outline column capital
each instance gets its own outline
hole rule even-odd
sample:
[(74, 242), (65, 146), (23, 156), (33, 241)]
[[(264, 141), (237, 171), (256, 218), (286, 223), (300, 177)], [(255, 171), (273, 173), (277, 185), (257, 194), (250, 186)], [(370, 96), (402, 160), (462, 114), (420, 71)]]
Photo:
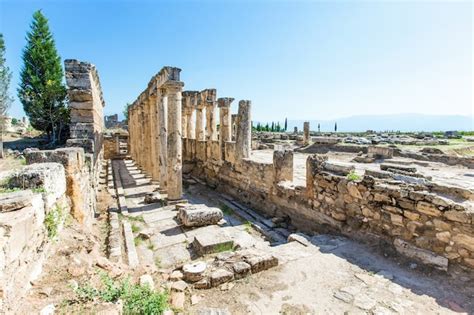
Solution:
[(167, 81), (164, 85), (163, 83), (163, 88), (164, 88), (169, 92), (176, 92), (181, 91), (184, 85), (184, 83), (180, 81)]
[(224, 97), (222, 98), (218, 98), (217, 103), (219, 108), (226, 107), (230, 107), (232, 102), (234, 101), (234, 98), (228, 97)]

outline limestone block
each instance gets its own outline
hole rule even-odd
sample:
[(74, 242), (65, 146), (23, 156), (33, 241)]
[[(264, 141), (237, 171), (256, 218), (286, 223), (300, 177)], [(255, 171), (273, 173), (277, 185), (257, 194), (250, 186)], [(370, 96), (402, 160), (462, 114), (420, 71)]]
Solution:
[(210, 278), (211, 282), (211, 286), (214, 287), (219, 286), (219, 285), (232, 280), (234, 276), (235, 275), (231, 272), (225, 269), (219, 269), (211, 273)]
[(282, 181), (293, 181), (293, 151), (289, 150), (277, 150), (273, 152), (273, 163), (274, 177), (275, 183)]
[(433, 266), (438, 269), (442, 270), (447, 271), (448, 265), (448, 259), (444, 257), (438, 255), (428, 250), (417, 247), (408, 243), (407, 242), (397, 238), (394, 242), (394, 245), (398, 252), (406, 256), (419, 260), (424, 263)]
[(179, 208), (178, 213), (178, 217), (181, 222), (184, 226), (191, 227), (195, 227), (216, 224), (223, 218), (223, 213), (219, 208), (209, 207), (205, 205), (188, 204)]
[(225, 142), (225, 160), (231, 163), (231, 164), (235, 164), (236, 162), (236, 151), (235, 153), (236, 147), (236, 143), (233, 141), (227, 141), (229, 142)]
[(464, 247), (469, 250), (469, 251), (474, 252), (474, 237), (469, 235), (463, 234), (462, 235), (461, 233), (456, 235), (452, 238), (454, 242), (460, 246)]
[(393, 148), (386, 147), (370, 146), (368, 148), (368, 153), (367, 153), (369, 157), (381, 159), (389, 159), (393, 158)]
[(66, 193), (66, 179), (64, 167), (58, 163), (40, 163), (38, 164), (34, 164), (28, 165), (19, 171), (13, 173), (9, 181), (9, 185), (12, 187), (17, 187), (23, 189), (45, 189), (43, 194), (47, 210)]
[(380, 163), (380, 169), (383, 170), (387, 170), (391, 169), (398, 170), (411, 173), (416, 173), (417, 170), (416, 167), (409, 166), (403, 165), (386, 163), (382, 163), (381, 165)]
[(14, 211), (31, 205), (33, 194), (31, 190), (22, 190), (22, 191), (0, 194), (0, 212), (5, 212)]
[(243, 260), (251, 266), (252, 273), (257, 273), (261, 271), (269, 269), (278, 265), (278, 259), (274, 256), (268, 253), (252, 251), (247, 251), (249, 252), (242, 253)]
[(433, 204), (423, 201), (419, 201), (416, 206), (416, 210), (422, 213), (426, 214), (430, 216), (439, 216), (441, 215), (441, 211), (435, 206)]
[(241, 261), (239, 261), (232, 264), (232, 268), (234, 272), (234, 275), (236, 279), (240, 279), (246, 277), (251, 271), (251, 267), (248, 263)]
[(185, 264), (183, 267), (183, 275), (185, 280), (189, 282), (196, 282), (202, 280), (207, 267), (206, 263), (201, 261), (197, 261), (189, 264)]
[(351, 172), (355, 170), (355, 166), (346, 164), (338, 163), (334, 163), (324, 162), (323, 165), (323, 170), (328, 171), (335, 174), (345, 176), (349, 174)]
[(215, 233), (209, 233), (206, 231), (201, 232), (196, 235), (192, 244), (193, 247), (200, 256), (204, 255), (233, 249), (234, 245), (234, 241), (228, 234), (223, 231)]

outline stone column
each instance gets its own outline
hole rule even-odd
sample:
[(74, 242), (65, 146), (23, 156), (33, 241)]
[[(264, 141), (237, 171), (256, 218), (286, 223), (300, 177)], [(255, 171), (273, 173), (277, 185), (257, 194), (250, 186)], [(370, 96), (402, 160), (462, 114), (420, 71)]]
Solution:
[(237, 128), (238, 120), (238, 114), (232, 114), (231, 117), (231, 127), (232, 137), (232, 141), (235, 141), (236, 139)]
[(144, 124), (143, 126), (144, 119), (143, 108), (142, 104), (138, 104), (139, 114), (138, 121), (139, 133), (138, 131), (139, 138), (137, 142), (138, 144), (138, 154), (137, 158), (138, 164), (141, 170), (143, 170), (143, 144)]
[(160, 89), (160, 94), (157, 101), (157, 111), (159, 130), (159, 157), (158, 155), (160, 182), (160, 189), (164, 191), (167, 189), (167, 171), (168, 149), (167, 141), (168, 135), (168, 123), (167, 119), (168, 115), (168, 97), (166, 89)]
[(184, 83), (177, 81), (175, 82), (170, 82), (166, 83), (166, 88), (168, 95), (168, 161), (167, 192), (169, 200), (178, 200), (182, 198), (182, 127), (181, 125), (182, 121), (181, 116), (182, 112), (181, 108), (182, 104), (182, 97), (181, 93)]
[(188, 134), (187, 133), (187, 138), (190, 139), (194, 139), (196, 138), (195, 125), (195, 120), (193, 120), (193, 114), (196, 108), (198, 100), (198, 97), (199, 93), (195, 91), (191, 91), (193, 92), (190, 92), (189, 101), (187, 104), (186, 110), (187, 120), (186, 120), (188, 125), (186, 129)]
[(219, 112), (220, 116), (219, 123), (220, 127), (219, 128), (219, 143), (221, 151), (221, 155), (222, 159), (225, 159), (225, 142), (232, 141), (232, 124), (230, 110), (231, 103), (233, 102), (234, 98), (219, 98), (218, 101)]
[(308, 122), (304, 122), (303, 144), (306, 145), (308, 145), (310, 141), (310, 123)]
[(115, 156), (119, 156), (120, 154), (120, 140), (119, 135), (117, 132), (114, 136), (115, 148)]
[(205, 98), (202, 92), (198, 96), (198, 100), (196, 108), (196, 129), (195, 133), (197, 141), (204, 141), (205, 139), (205, 131), (204, 127), (203, 118), (204, 118), (203, 111), (205, 107)]
[(216, 109), (216, 89), (207, 89), (203, 91), (206, 98), (206, 140), (217, 141), (217, 126), (215, 109)]
[(181, 112), (181, 121), (182, 133), (181, 133), (183, 138), (187, 138), (188, 133), (187, 130), (187, 119), (186, 108), (189, 96), (186, 96), (182, 95)]
[(276, 184), (282, 181), (293, 181), (293, 150), (277, 150), (273, 152), (274, 183)]
[(237, 134), (236, 143), (236, 151), (237, 159), (241, 160), (250, 156), (251, 146), (251, 102), (252, 101), (244, 100), (239, 101), (238, 116)]
[(159, 173), (158, 150), (158, 140), (157, 142), (158, 137), (157, 118), (157, 96), (156, 91), (150, 91), (149, 102), (148, 101), (149, 108), (150, 122), (151, 120), (150, 127), (150, 143), (151, 153), (149, 157), (151, 164), (151, 176), (154, 181), (159, 181)]

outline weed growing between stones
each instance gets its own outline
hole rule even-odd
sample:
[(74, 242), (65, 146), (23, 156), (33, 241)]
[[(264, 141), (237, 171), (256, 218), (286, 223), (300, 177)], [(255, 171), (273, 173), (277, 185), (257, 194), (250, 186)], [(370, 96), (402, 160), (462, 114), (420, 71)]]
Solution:
[(246, 221), (244, 224), (244, 228), (247, 233), (250, 233), (252, 228), (252, 225), (250, 221)]
[(132, 232), (135, 233), (139, 232), (140, 231), (140, 227), (137, 225), (133, 223), (131, 226)]
[(64, 216), (62, 207), (58, 205), (56, 205), (53, 209), (46, 214), (44, 221), (45, 226), (47, 230), (48, 236), (50, 239), (54, 239), (57, 235), (58, 233), (59, 227), (61, 224)]
[(98, 289), (87, 283), (74, 289), (76, 295), (75, 299), (64, 301), (63, 305), (81, 304), (91, 302), (108, 302), (115, 303), (120, 299), (123, 303), (123, 314), (161, 314), (169, 308), (168, 301), (168, 291), (159, 292), (152, 289), (147, 285), (131, 284), (129, 278), (118, 281), (113, 280), (107, 273), (100, 273), (101, 284)]
[(217, 244), (219, 245), (215, 246), (215, 253), (219, 253), (223, 252), (230, 251), (233, 249), (233, 244), (231, 243), (223, 243), (221, 244)]
[(220, 208), (224, 214), (228, 215), (232, 215), (233, 214), (233, 210), (228, 206), (224, 204), (222, 204), (221, 203)]
[(356, 181), (361, 179), (360, 175), (359, 175), (353, 170), (347, 175), (347, 179), (350, 181)]

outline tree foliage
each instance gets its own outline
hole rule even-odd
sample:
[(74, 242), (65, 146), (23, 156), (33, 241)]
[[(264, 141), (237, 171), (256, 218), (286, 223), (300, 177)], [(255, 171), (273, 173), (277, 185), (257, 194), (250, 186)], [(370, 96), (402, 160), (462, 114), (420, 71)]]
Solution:
[(63, 82), (63, 71), (60, 58), (56, 49), (54, 39), (48, 25), (48, 21), (41, 11), (36, 11), (33, 15), (33, 20), (30, 27), (31, 28), (26, 37), (27, 44), (23, 51), (23, 60), (24, 64), (21, 71), (21, 80), (18, 92), (18, 96), (23, 105), (24, 111), (28, 116), (33, 127), (38, 130), (46, 132), (50, 137), (51, 142), (55, 143), (62, 138), (69, 122), (69, 111), (65, 105), (66, 95), (66, 89)]
[(4, 158), (3, 157), (3, 133), (5, 126), (5, 119), (9, 108), (13, 100), (9, 93), (9, 88), (11, 80), (12, 74), (9, 68), (6, 64), (5, 51), (5, 44), (2, 32), (0, 35), (0, 157)]

